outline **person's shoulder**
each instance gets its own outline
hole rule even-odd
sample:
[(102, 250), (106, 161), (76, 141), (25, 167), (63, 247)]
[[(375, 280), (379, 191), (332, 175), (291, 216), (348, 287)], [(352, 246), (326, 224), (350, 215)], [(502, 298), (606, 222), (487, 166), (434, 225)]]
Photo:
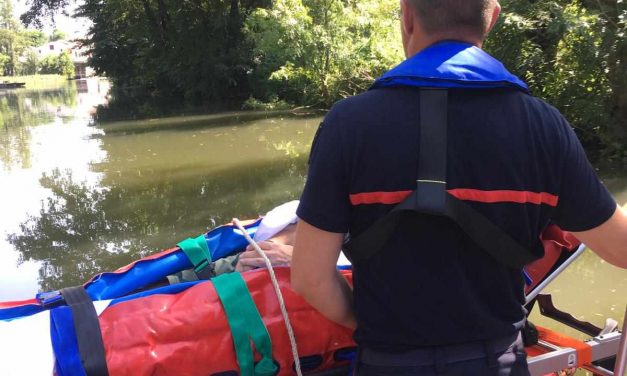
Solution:
[(531, 94), (516, 90), (505, 90), (499, 94), (496, 103), (506, 109), (505, 111), (512, 120), (516, 120), (520, 123), (535, 130), (536, 133), (545, 134), (562, 135), (570, 130), (571, 126), (558, 109), (544, 100)]
[(374, 107), (381, 107), (384, 102), (389, 101), (390, 96), (399, 91), (398, 90), (386, 89), (378, 89), (374, 90), (369, 90), (356, 95), (345, 98), (335, 103), (333, 109), (351, 112), (368, 110)]
[(516, 90), (505, 90), (501, 96), (503, 104), (509, 107), (516, 107), (524, 111), (527, 116), (537, 120), (539, 119), (548, 122), (564, 122), (565, 120), (563, 116), (558, 109), (544, 100), (529, 93)]
[(564, 120), (564, 118), (560, 111), (555, 107), (544, 100), (532, 95), (528, 94), (521, 97), (528, 102), (527, 103), (542, 115), (549, 117), (555, 118), (560, 120)]
[(350, 127), (350, 125), (363, 124), (378, 122), (383, 119), (389, 120), (397, 114), (401, 103), (413, 101), (417, 91), (400, 88), (386, 88), (366, 91), (357, 95), (345, 98), (335, 103), (330, 110), (325, 119), (325, 123), (341, 123), (345, 126)]

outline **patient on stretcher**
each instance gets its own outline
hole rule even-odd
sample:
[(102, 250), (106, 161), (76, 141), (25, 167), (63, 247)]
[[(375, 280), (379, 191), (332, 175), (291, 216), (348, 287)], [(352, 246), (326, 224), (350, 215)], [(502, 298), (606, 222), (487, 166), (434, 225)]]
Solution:
[[(295, 236), (297, 218), (296, 213), (299, 201), (292, 201), (274, 208), (264, 216), (253, 238), (268, 257), (273, 266), (283, 266), (290, 265)], [(240, 253), (213, 261), (200, 276), (191, 270), (187, 270), (168, 277), (169, 283), (173, 284), (211, 278), (222, 274), (236, 271), (243, 272), (259, 268), (265, 267), (265, 263), (262, 257), (250, 245)], [(338, 262), (339, 267), (351, 264), (342, 253)]]
[[(290, 265), (294, 241), (297, 217), (296, 216), (296, 209), (298, 205), (299, 201), (291, 201), (275, 208), (266, 214), (253, 238), (264, 252), (274, 266)], [(265, 266), (263, 258), (249, 245), (243, 252), (215, 261), (210, 266), (212, 269), (211, 274), (214, 276), (235, 271), (243, 272)]]

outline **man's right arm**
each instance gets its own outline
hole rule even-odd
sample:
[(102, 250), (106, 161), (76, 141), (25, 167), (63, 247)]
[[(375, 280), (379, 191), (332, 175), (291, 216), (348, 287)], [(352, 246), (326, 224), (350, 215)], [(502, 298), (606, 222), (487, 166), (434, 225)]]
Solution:
[(627, 268), (627, 211), (619, 206), (611, 218), (601, 225), (590, 230), (578, 232), (572, 232), (575, 236), (603, 259), (609, 263), (618, 267)]
[(607, 262), (618, 267), (627, 268), (627, 208), (621, 208), (600, 180), (595, 170), (590, 163), (583, 148), (571, 126), (559, 113), (555, 112), (558, 123), (559, 138), (553, 142), (562, 160), (561, 168), (556, 173), (561, 174), (561, 186), (559, 190), (559, 202), (552, 215), (552, 220), (564, 230), (569, 231)]

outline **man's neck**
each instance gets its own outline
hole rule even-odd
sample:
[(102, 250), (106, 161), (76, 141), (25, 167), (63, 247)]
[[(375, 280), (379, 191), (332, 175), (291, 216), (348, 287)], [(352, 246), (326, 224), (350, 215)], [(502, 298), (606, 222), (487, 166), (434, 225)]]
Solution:
[(459, 35), (446, 35), (442, 34), (436, 36), (426, 37), (419, 35), (412, 38), (408, 40), (407, 46), (405, 48), (406, 57), (408, 58), (413, 56), (430, 46), (443, 41), (457, 41), (471, 44), (477, 47), (482, 48), (483, 44), (483, 40), (476, 40), (476, 39), (460, 37)]

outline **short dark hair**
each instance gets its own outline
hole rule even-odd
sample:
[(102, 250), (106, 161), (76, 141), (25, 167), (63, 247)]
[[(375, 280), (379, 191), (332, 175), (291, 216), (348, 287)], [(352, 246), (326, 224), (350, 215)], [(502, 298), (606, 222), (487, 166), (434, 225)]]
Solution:
[(446, 33), (457, 32), (470, 33), (483, 39), (487, 35), (489, 19), (486, 14), (490, 5), (495, 0), (407, 0), (413, 6), (421, 22), (425, 32), (430, 33)]

